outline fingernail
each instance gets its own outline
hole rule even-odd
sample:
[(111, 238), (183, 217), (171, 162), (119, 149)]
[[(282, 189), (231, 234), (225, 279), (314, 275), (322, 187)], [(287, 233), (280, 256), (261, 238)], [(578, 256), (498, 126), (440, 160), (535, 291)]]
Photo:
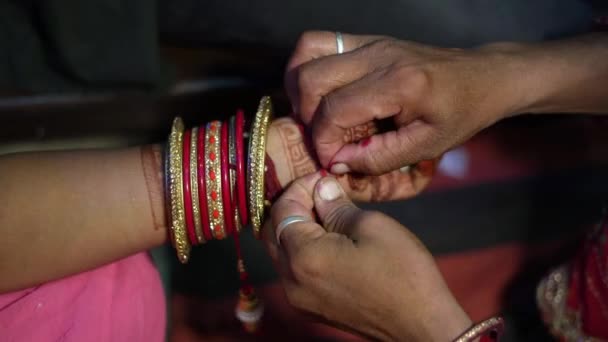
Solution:
[(330, 168), (331, 173), (339, 175), (348, 173), (349, 171), (350, 173), (350, 169), (347, 164), (341, 163), (334, 163), (336, 164), (332, 164)]
[(329, 177), (322, 180), (318, 187), (319, 195), (323, 201), (333, 201), (339, 198), (343, 194), (342, 190), (340, 186), (334, 178)]

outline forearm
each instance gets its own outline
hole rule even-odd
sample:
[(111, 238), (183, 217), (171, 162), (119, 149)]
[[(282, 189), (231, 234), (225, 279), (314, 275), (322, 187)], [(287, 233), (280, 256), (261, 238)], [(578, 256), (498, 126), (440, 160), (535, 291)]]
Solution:
[[(507, 78), (518, 95), (517, 99), (519, 103), (515, 114), (526, 113), (608, 113), (608, 34), (602, 33), (596, 33), (569, 39), (533, 44), (516, 45), (510, 52), (513, 73)], [(497, 78), (496, 82), (506, 81)]]
[[(0, 256), (0, 293), (33, 285), (81, 272), (163, 244), (168, 236), (166, 218), (161, 150), (159, 145), (118, 150), (92, 150), (17, 154), (0, 157)], [(304, 141), (300, 130), (293, 120), (283, 118), (271, 123), (266, 151), (274, 163), (280, 185), (284, 188), (296, 178), (315, 172), (318, 168)], [(352, 197), (359, 200), (382, 200), (410, 197), (419, 192), (430, 180), (433, 167), (423, 163), (409, 172), (399, 172), (379, 177), (341, 177), (340, 181)]]
[(37, 284), (93, 268), (162, 244), (167, 236), (162, 195), (161, 160), (158, 146), (119, 150), (54, 152), (11, 155), (0, 157), (0, 236), (0, 293)]

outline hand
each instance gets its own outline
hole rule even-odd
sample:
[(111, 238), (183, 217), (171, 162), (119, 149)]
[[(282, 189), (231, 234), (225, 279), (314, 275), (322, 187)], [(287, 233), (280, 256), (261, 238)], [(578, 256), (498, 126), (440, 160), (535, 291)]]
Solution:
[[(264, 237), (268, 250), (280, 274), (289, 303), (298, 309), (321, 318), (333, 324), (372, 338), (386, 340), (429, 341), (447, 341), (455, 338), (470, 326), (470, 320), (452, 296), (435, 265), (433, 258), (419, 240), (403, 226), (384, 214), (358, 209), (350, 200), (332, 176), (323, 178), (318, 173), (296, 180), (273, 206), (270, 220), (265, 224)], [(281, 232), (279, 245), (275, 236), (275, 227), (287, 217), (295, 215), (311, 218), (313, 209), (317, 212), (321, 225), (311, 221), (291, 224)]]
[[(438, 48), (381, 36), (369, 36), (343, 35), (345, 53), (336, 55), (336, 40), (334, 32), (309, 32), (302, 36), (288, 65), (285, 80), (288, 94), (298, 117), (312, 128), (313, 142), (322, 167), (329, 168), (334, 173), (340, 174), (352, 171), (378, 175), (427, 159), (433, 159), (508, 114), (516, 111), (522, 97), (512, 81), (522, 76), (516, 72), (517, 65), (509, 52), (516, 49), (516, 45), (497, 44), (473, 50)], [(343, 142), (344, 132), (359, 125), (372, 123), (384, 119), (390, 119), (394, 125), (393, 129), (356, 144)]]
[[(436, 167), (436, 160), (420, 162), (404, 172), (398, 170), (378, 176), (371, 176), (347, 174), (339, 177), (339, 181), (349, 196), (355, 201), (380, 201), (404, 199), (414, 196), (423, 190), (431, 180)], [(268, 133), (267, 144), (267, 153), (274, 163), (279, 182), (284, 189), (295, 179), (314, 173), (320, 169), (304, 137), (300, 126), (295, 123), (293, 119), (285, 117), (276, 120), (271, 123)], [(346, 142), (370, 135), (370, 130), (359, 129), (350, 131), (344, 138)]]

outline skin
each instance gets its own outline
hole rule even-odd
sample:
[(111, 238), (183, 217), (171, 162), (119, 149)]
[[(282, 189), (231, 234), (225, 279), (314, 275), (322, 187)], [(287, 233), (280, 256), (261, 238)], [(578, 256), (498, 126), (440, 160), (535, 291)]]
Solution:
[[(355, 171), (367, 174), (382, 174), (422, 160), (435, 158), (447, 150), (463, 142), (481, 130), (506, 117), (526, 113), (585, 113), (596, 114), (608, 112), (608, 35), (598, 33), (565, 40), (534, 44), (512, 43), (494, 43), (474, 49), (447, 49), (398, 40), (389, 37), (344, 35), (345, 54), (336, 55), (335, 33), (330, 32), (308, 32), (302, 36), (288, 65), (286, 75), (286, 88), (298, 119), (309, 127), (320, 164), (338, 174)], [(356, 126), (386, 120), (393, 128), (372, 137), (366, 145), (343, 142), (344, 132)]]
[[(273, 206), (270, 219), (265, 226), (264, 237), (269, 254), (281, 276), (287, 299), (292, 306), (337, 326), (377, 340), (430, 341), (451, 341), (469, 327), (471, 322), (449, 291), (438, 270), (432, 256), (420, 241), (402, 225), (382, 213), (362, 210), (356, 207), (333, 176), (323, 176), (319, 173), (298, 179)], [(286, 218), (294, 215), (308, 217), (309, 221), (292, 224), (282, 231), (278, 244), (275, 228)], [(314, 209), (318, 216), (319, 224), (310, 217), (310, 212)]]
[[(0, 293), (25, 288), (94, 268), (139, 252), (145, 251), (168, 242), (164, 195), (161, 148), (158, 144), (127, 149), (68, 151), (24, 153), (0, 156), (0, 227)], [(297, 125), (290, 119), (279, 119), (270, 126), (267, 150), (275, 165), (281, 185), (285, 187), (295, 179), (318, 170)], [(340, 179), (350, 195), (360, 200), (370, 200), (374, 198), (396, 199), (410, 197), (421, 191), (430, 179), (432, 170), (421, 168), (408, 173), (361, 179), (362, 185), (351, 187), (350, 176)], [(290, 149), (300, 154), (288, 153)]]
[[(439, 48), (385, 37), (344, 35), (345, 54), (336, 55), (335, 32), (308, 32), (303, 35), (287, 67), (286, 88), (294, 107), (295, 117), (312, 132), (312, 140), (320, 165), (337, 174), (384, 174), (425, 159), (432, 159), (503, 118), (524, 113), (608, 113), (608, 34), (593, 34), (566, 40), (535, 44), (495, 43), (468, 50)], [(311, 176), (295, 183), (273, 207), (272, 222), (267, 225), (266, 239), (269, 252), (282, 276), (287, 298), (293, 306), (339, 326), (380, 340), (443, 341), (452, 340), (466, 329), (471, 322), (453, 299), (426, 250), (405, 228), (381, 214), (363, 212), (352, 205), (345, 190), (332, 204), (320, 199), (324, 181)], [(392, 127), (361, 142), (347, 142), (343, 138), (347, 132), (362, 125), (376, 125), (387, 120)], [(314, 206), (322, 222), (295, 223), (283, 231), (278, 245), (273, 230), (284, 218), (293, 215), (307, 215)]]

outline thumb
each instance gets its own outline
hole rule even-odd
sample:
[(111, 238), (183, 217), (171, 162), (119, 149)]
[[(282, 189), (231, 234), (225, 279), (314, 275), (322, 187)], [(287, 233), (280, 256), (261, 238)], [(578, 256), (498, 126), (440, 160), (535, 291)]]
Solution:
[(357, 218), (362, 210), (355, 206), (336, 179), (332, 175), (319, 180), (315, 187), (314, 198), (314, 203), (315, 209), (323, 227), (329, 232), (333, 232), (345, 235), (352, 238), (356, 233), (356, 226)]
[(342, 174), (353, 172), (369, 175), (381, 175), (418, 162), (433, 157), (434, 147), (428, 144), (432, 131), (432, 127), (421, 121), (415, 121), (396, 130), (374, 135), (361, 141), (360, 143), (344, 145), (335, 155), (330, 166), (330, 171), (334, 174)]

